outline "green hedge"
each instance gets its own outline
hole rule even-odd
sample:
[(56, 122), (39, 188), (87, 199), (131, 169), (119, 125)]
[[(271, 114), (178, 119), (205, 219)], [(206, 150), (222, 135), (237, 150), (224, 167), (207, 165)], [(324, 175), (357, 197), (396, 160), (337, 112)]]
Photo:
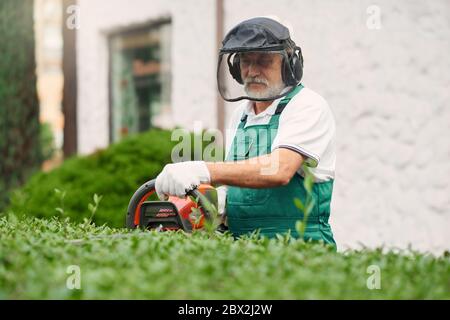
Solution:
[[(406, 251), (402, 253), (386, 252), (375, 250), (349, 251), (344, 254), (335, 252), (333, 248), (296, 241), (247, 238), (234, 241), (230, 236), (210, 235), (203, 232), (190, 235), (179, 232), (168, 232), (160, 233), (96, 227), (86, 224), (75, 224), (59, 219), (18, 218), (11, 216), (0, 218), (0, 299), (450, 299), (449, 279), (450, 257), (447, 253), (439, 258), (429, 255)], [(71, 289), (65, 285), (74, 272), (68, 267), (76, 264), (80, 269), (80, 289)], [(370, 271), (374, 266), (379, 267), (381, 288), (370, 290), (367, 285), (374, 273)]]
[[(85, 218), (89, 218), (91, 214), (88, 208), (88, 204), (93, 202), (93, 195), (98, 194), (103, 196), (93, 220), (96, 224), (106, 224), (117, 227), (123, 227), (125, 222), (125, 216), (128, 203), (133, 193), (142, 183), (157, 176), (165, 164), (171, 162), (171, 151), (176, 142), (171, 142), (171, 132), (157, 129), (148, 132), (130, 137), (106, 149), (87, 156), (68, 159), (58, 168), (48, 173), (40, 172), (36, 174), (21, 188), (13, 193), (9, 210), (17, 214), (24, 214), (39, 217), (50, 217), (56, 215), (66, 216), (75, 221), (81, 221)], [(56, 193), (55, 189), (61, 191)]]

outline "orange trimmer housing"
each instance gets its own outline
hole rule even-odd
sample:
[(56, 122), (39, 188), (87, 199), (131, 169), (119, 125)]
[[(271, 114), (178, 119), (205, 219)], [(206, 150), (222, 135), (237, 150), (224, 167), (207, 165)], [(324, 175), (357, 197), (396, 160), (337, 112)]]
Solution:
[[(152, 214), (153, 222), (161, 221), (160, 227), (160, 231), (176, 230), (181, 229), (185, 231), (190, 231), (203, 228), (205, 220), (209, 213), (206, 212), (200, 201), (196, 204), (190, 197), (180, 198), (171, 195), (167, 201), (149, 201), (150, 197), (155, 194), (155, 180), (151, 180), (140, 187), (134, 194), (129, 203), (126, 222), (126, 226), (131, 229), (140, 228), (153, 229), (147, 225), (144, 225), (141, 215), (145, 206), (156, 206), (156, 211)], [(190, 193), (195, 199), (199, 192), (214, 204), (217, 200), (215, 188), (210, 185), (202, 184)], [(199, 208), (201, 215), (199, 219), (191, 215), (193, 208)], [(171, 223), (166, 222), (171, 219)]]

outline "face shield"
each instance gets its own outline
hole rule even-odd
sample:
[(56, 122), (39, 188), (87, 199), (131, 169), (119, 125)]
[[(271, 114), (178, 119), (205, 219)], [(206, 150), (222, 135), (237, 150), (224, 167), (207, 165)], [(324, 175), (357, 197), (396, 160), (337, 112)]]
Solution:
[(290, 90), (283, 81), (283, 72), (286, 67), (285, 65), (286, 57), (284, 51), (250, 51), (246, 52), (221, 53), (219, 57), (218, 74), (218, 85), (220, 93), (225, 100), (230, 101), (236, 101), (246, 99), (257, 101), (271, 101), (283, 96), (285, 92)]

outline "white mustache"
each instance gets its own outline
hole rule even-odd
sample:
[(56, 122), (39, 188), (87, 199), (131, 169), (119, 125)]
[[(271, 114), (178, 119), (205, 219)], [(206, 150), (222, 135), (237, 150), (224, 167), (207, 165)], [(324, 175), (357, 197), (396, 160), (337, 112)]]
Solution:
[(263, 78), (253, 77), (247, 77), (245, 80), (245, 84), (255, 83), (268, 85), (269, 84), (267, 80)]

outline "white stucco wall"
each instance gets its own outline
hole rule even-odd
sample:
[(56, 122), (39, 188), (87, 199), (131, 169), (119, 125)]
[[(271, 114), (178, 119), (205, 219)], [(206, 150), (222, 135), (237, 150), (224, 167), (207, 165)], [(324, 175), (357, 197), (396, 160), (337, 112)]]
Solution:
[[(276, 15), (293, 27), (293, 39), (302, 47), (305, 59), (304, 83), (327, 99), (335, 115), (338, 129), (337, 152), (337, 170), (331, 222), (339, 248), (358, 247), (360, 243), (370, 247), (383, 245), (404, 248), (410, 243), (414, 249), (439, 253), (450, 248), (450, 142), (450, 110), (449, 105), (450, 71), (450, 2), (446, 0), (424, 1), (417, 0), (377, 1), (341, 0), (277, 0), (225, 0), (225, 32), (243, 19), (261, 15)], [(197, 119), (216, 126), (216, 88), (215, 79), (216, 57), (214, 1), (166, 1), (80, 0), (82, 23), (78, 34), (79, 110), (79, 134), (80, 152), (85, 153), (106, 145), (108, 140), (107, 103), (107, 62), (104, 32), (131, 23), (138, 23), (162, 16), (171, 16), (173, 23), (173, 43), (172, 62), (173, 70), (172, 107), (174, 111), (174, 124), (184, 124), (188, 127)], [(371, 31), (366, 24), (369, 15), (366, 11), (370, 5), (378, 5), (381, 15), (381, 29)], [(228, 117), (236, 105), (227, 104), (226, 108)], [(197, 42), (196, 48), (189, 45), (194, 38)]]
[(79, 0), (80, 28), (77, 33), (78, 75), (78, 151), (82, 154), (93, 152), (96, 148), (105, 148), (109, 143), (108, 74), (108, 50), (107, 35), (113, 31), (129, 28), (134, 25), (140, 25), (170, 17), (172, 21), (172, 89), (171, 96), (173, 125), (193, 129), (193, 121), (198, 120), (204, 123), (204, 127), (216, 127), (216, 77), (214, 71), (216, 67), (216, 41), (215, 2), (208, 0), (192, 0), (188, 1), (178, 0), (167, 1), (161, 0)]

